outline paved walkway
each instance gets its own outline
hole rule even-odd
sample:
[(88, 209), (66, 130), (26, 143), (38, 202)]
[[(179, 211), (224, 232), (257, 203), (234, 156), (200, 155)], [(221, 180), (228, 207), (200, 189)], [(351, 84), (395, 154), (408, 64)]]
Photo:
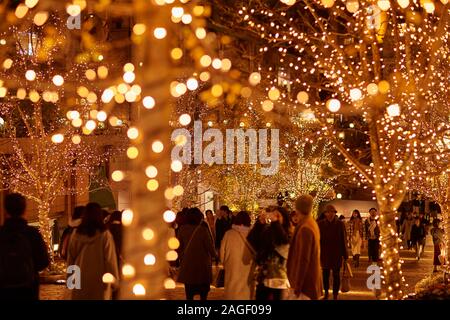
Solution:
[[(428, 275), (432, 273), (433, 265), (433, 250), (432, 239), (428, 235), (424, 255), (420, 261), (416, 260), (414, 251), (401, 250), (400, 254), (404, 262), (402, 268), (407, 285), (406, 289), (406, 293), (414, 292), (414, 287), (416, 283)], [(367, 251), (363, 250), (360, 262), (360, 268), (353, 270), (354, 276), (351, 280), (351, 290), (347, 293), (341, 293), (338, 299), (345, 300), (376, 300), (374, 293), (367, 288), (366, 283), (368, 275), (366, 272), (368, 265)], [(53, 300), (62, 299), (64, 291), (64, 286), (60, 285), (50, 285), (46, 284), (41, 286), (41, 299), (46, 300)], [(184, 288), (182, 284), (177, 284), (176, 288), (171, 290), (167, 290), (166, 298), (170, 300), (181, 300), (185, 299)], [(212, 287), (208, 298), (211, 300), (218, 300), (223, 299), (223, 289), (219, 289)]]

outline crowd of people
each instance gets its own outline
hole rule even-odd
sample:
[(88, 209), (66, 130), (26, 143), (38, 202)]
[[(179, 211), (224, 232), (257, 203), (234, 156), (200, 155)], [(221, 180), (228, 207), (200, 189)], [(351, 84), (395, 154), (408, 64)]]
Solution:
[(175, 225), (175, 233), (180, 242), (177, 281), (185, 284), (186, 299), (193, 300), (195, 295), (200, 295), (200, 299), (207, 300), (210, 284), (214, 282), (212, 271), (212, 263), (222, 263), (224, 271), (224, 298), (231, 300), (247, 300), (251, 299), (262, 300), (299, 299), (328, 299), (330, 275), (333, 274), (333, 298), (338, 299), (340, 273), (341, 267), (348, 258), (345, 224), (336, 216), (337, 210), (332, 206), (326, 206), (323, 219), (316, 221), (312, 216), (313, 198), (308, 194), (297, 199), (295, 211), (289, 212), (285, 207), (273, 206), (262, 209), (253, 224), (250, 213), (243, 210), (234, 215), (227, 206), (220, 207), (215, 218), (211, 210), (205, 212), (206, 220), (198, 208), (187, 208), (178, 213)]
[[(329, 299), (330, 283), (332, 277), (332, 298), (337, 300), (340, 291), (341, 269), (346, 267), (350, 250), (354, 268), (359, 268), (361, 251), (366, 239), (369, 263), (379, 263), (380, 233), (377, 210), (371, 207), (367, 220), (363, 220), (359, 211), (354, 209), (348, 223), (343, 216), (339, 217), (334, 206), (328, 204), (316, 220), (312, 215), (313, 199), (310, 195), (303, 195), (296, 200), (294, 212), (282, 206), (272, 206), (262, 209), (253, 221), (250, 213), (246, 211), (234, 213), (226, 206), (221, 206), (215, 215), (210, 209), (204, 215), (199, 208), (186, 208), (179, 212), (172, 226), (179, 243), (177, 261), (170, 263), (176, 271), (177, 281), (185, 285), (186, 300), (193, 300), (197, 294), (202, 301), (208, 298), (211, 283), (219, 283), (212, 271), (214, 265), (223, 267), (224, 299), (231, 300)], [(96, 300), (117, 299), (122, 261), (122, 228), (120, 211), (107, 212), (96, 203), (90, 203), (85, 206), (76, 207), (62, 235), (57, 255), (69, 265), (78, 266), (82, 273), (80, 286), (69, 291), (68, 299)], [(29, 226), (24, 217), (26, 202), (23, 196), (14, 193), (6, 196), (4, 203), (6, 218), (4, 225), (0, 228), (0, 299), (39, 299), (39, 272), (48, 267), (50, 262), (47, 246), (37, 228)], [(398, 228), (406, 249), (415, 248), (418, 261), (423, 254), (426, 235), (432, 236), (435, 251), (434, 260), (434, 272), (441, 263), (440, 256), (444, 232), (439, 226), (439, 220), (434, 219), (432, 229), (421, 214), (414, 218), (412, 213), (401, 215)], [(105, 281), (104, 274), (111, 274), (113, 281)]]
[[(77, 266), (80, 271), (80, 285), (68, 290), (67, 299), (76, 300), (106, 300), (118, 297), (119, 270), (121, 265), (121, 252), (122, 236), (121, 211), (110, 213), (102, 209), (98, 203), (89, 203), (85, 206), (76, 207), (62, 236), (57, 255), (66, 261), (68, 266)], [(26, 209), (26, 199), (21, 195), (13, 193), (5, 197), (4, 206), (6, 217), (5, 223), (0, 229), (0, 300), (13, 300), (17, 299), (34, 300), (39, 299), (39, 272), (49, 267), (50, 259), (48, 248), (37, 228), (30, 226), (24, 217)], [(112, 281), (104, 281), (104, 274), (112, 274)]]
[(403, 243), (404, 247), (410, 250), (414, 249), (415, 251), (417, 260), (420, 260), (423, 254), (426, 242), (426, 235), (429, 234), (431, 235), (434, 247), (434, 254), (433, 263), (434, 267), (433, 271), (437, 273), (438, 267), (443, 263), (440, 259), (442, 249), (443, 249), (444, 230), (440, 226), (440, 220), (436, 218), (430, 224), (430, 222), (423, 213), (415, 214), (409, 212), (401, 215), (399, 220), (398, 227)]
[[(246, 299), (267, 300), (296, 299), (329, 299), (330, 283), (331, 279), (333, 299), (338, 299), (341, 284), (342, 270), (351, 254), (354, 268), (359, 268), (361, 252), (366, 242), (369, 264), (380, 264), (380, 231), (377, 208), (370, 208), (368, 216), (365, 220), (357, 209), (353, 211), (347, 222), (342, 214), (339, 218), (334, 206), (328, 204), (316, 220), (312, 217), (313, 198), (305, 194), (297, 200), (295, 210), (290, 212), (285, 207), (277, 206), (263, 208), (252, 223), (251, 215), (246, 210), (233, 214), (227, 206), (221, 206), (215, 215), (210, 209), (205, 212), (206, 219), (198, 208), (187, 208), (178, 213), (174, 228), (180, 243), (178, 264), (179, 268), (178, 281), (185, 284), (186, 298), (191, 301), (197, 293), (203, 301), (207, 299), (210, 286), (214, 282), (211, 265), (221, 263), (225, 271), (224, 282), (225, 299), (234, 300)], [(415, 248), (418, 261), (422, 255), (429, 226), (421, 213), (415, 217), (411, 213), (400, 216), (399, 233), (404, 242), (405, 248)], [(439, 220), (434, 219), (432, 229), (428, 231), (432, 237), (435, 249), (434, 272), (441, 263), (439, 257), (443, 239), (443, 230), (439, 226)]]

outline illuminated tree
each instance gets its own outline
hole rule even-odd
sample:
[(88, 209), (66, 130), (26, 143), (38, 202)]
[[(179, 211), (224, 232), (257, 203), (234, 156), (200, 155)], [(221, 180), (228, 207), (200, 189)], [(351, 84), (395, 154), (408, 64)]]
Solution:
[[(106, 112), (96, 110), (96, 86), (92, 84), (91, 91), (85, 86), (79, 85), (83, 77), (88, 79), (97, 76), (96, 72), (89, 68), (92, 64), (86, 61), (76, 62), (77, 51), (68, 52), (71, 42), (64, 30), (65, 25), (57, 15), (46, 11), (37, 13), (33, 19), (23, 18), (21, 23), (9, 27), (3, 40), (7, 43), (2, 48), (2, 61), (0, 97), (0, 115), (4, 121), (3, 140), (7, 142), (9, 151), (1, 156), (2, 165), (5, 172), (2, 176), (4, 186), (14, 192), (20, 193), (37, 204), (40, 229), (52, 258), (51, 237), (51, 229), (49, 215), (52, 205), (58, 196), (69, 194), (78, 194), (87, 192), (92, 175), (98, 166), (120, 148), (120, 139), (114, 138), (104, 139), (104, 135), (111, 132), (103, 122), (106, 118)], [(72, 177), (76, 177), (81, 184), (71, 185), (70, 181)], [(94, 131), (98, 138), (88, 137)]]
[(333, 179), (339, 174), (336, 170), (332, 176), (327, 175), (332, 169), (332, 147), (328, 145), (322, 140), (311, 144), (306, 135), (302, 134), (297, 135), (293, 134), (292, 136), (296, 141), (291, 143), (290, 154), (285, 154), (280, 163), (280, 170), (273, 179), (279, 191), (289, 193), (288, 201), (293, 209), (295, 200), (301, 195), (310, 194), (314, 195), (314, 201), (313, 212), (316, 216), (320, 202), (331, 199), (333, 195), (333, 188), (334, 184)]
[[(255, 67), (250, 73), (249, 80), (251, 84), (264, 86), (268, 96), (262, 106), (274, 104), (275, 109), (288, 109), (294, 112), (306, 108), (311, 109), (323, 128), (322, 134), (330, 140), (364, 181), (374, 189), (380, 210), (379, 215), (385, 285), (388, 299), (400, 299), (403, 295), (401, 265), (398, 246), (399, 241), (395, 228), (396, 211), (404, 198), (409, 180), (414, 173), (413, 163), (428, 153), (426, 146), (436, 144), (440, 136), (449, 129), (448, 122), (436, 122), (433, 115), (441, 109), (448, 109), (448, 59), (449, 43), (448, 4), (432, 1), (411, 2), (407, 0), (391, 1), (335, 1), (331, 0), (315, 1), (302, 0), (297, 1), (253, 1), (243, 5), (226, 5), (222, 2), (215, 1), (216, 14), (212, 23), (215, 28), (241, 38), (253, 39), (254, 51), (241, 56), (250, 56)], [(356, 130), (365, 138), (361, 140), (363, 148), (351, 148), (339, 136)], [(289, 85), (289, 91), (278, 84), (281, 73)], [(352, 127), (347, 126), (349, 118), (353, 118)], [(368, 156), (362, 156), (361, 152), (368, 152)]]

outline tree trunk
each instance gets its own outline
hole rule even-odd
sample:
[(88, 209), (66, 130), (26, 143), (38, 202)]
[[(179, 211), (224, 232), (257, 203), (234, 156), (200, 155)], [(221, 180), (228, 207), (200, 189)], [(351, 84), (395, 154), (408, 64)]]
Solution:
[[(169, 31), (166, 39), (159, 40), (153, 37), (140, 38), (133, 50), (133, 62), (137, 65), (142, 62), (143, 67), (136, 72), (136, 81), (143, 87), (142, 95), (150, 94), (157, 102), (157, 106), (151, 110), (145, 110), (136, 104), (134, 106), (140, 113), (133, 123), (139, 128), (142, 138), (136, 140), (134, 145), (143, 150), (157, 139), (163, 143), (164, 149), (161, 153), (144, 152), (137, 158), (130, 163), (131, 171), (130, 175), (133, 219), (132, 223), (125, 228), (123, 251), (126, 263), (135, 268), (135, 276), (121, 279), (120, 298), (129, 299), (159, 299), (165, 296), (165, 287), (175, 287), (175, 281), (168, 279), (168, 267), (166, 256), (168, 249), (167, 242), (169, 234), (168, 224), (162, 219), (163, 213), (167, 210), (165, 192), (169, 185), (166, 173), (170, 171), (170, 137), (173, 129), (168, 125), (172, 112), (172, 98), (170, 94), (170, 81), (179, 76), (178, 69), (174, 68), (168, 54), (171, 48), (171, 41), (177, 38), (171, 33), (173, 28), (170, 21), (171, 14), (169, 6), (157, 6), (146, 0), (134, 0), (133, 5), (135, 22), (144, 24), (148, 30), (152, 30), (156, 27), (163, 27)], [(146, 186), (149, 179), (142, 174), (150, 163), (158, 169), (158, 176), (155, 178), (159, 185), (155, 191), (149, 191)], [(142, 237), (142, 228), (151, 226), (155, 236), (150, 242)], [(151, 267), (146, 266), (143, 262), (144, 257), (150, 251), (156, 258), (156, 263)]]
[(53, 265), (54, 259), (53, 254), (52, 241), (51, 243), (52, 235), (52, 228), (50, 225), (50, 220), (49, 216), (50, 210), (50, 204), (44, 201), (39, 203), (38, 204), (38, 210), (39, 228), (42, 236), (47, 246), (47, 250), (50, 258), (50, 270)]
[(400, 300), (404, 295), (402, 287), (402, 282), (401, 266), (399, 252), (399, 241), (396, 228), (396, 211), (389, 207), (379, 203), (380, 209), (380, 223), (379, 223), (381, 235), (381, 256), (383, 263), (384, 284), (387, 292), (387, 299), (392, 300)]

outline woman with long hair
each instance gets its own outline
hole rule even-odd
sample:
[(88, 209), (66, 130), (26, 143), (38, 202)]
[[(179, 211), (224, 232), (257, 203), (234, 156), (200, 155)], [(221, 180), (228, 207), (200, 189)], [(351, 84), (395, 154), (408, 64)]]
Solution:
[(251, 221), (250, 214), (246, 211), (240, 211), (233, 219), (232, 224), (232, 228), (226, 232), (222, 241), (220, 249), (220, 259), (223, 264), (225, 272), (224, 286), (225, 300), (250, 300), (253, 280), (252, 277), (253, 258), (254, 250), (246, 239), (250, 228)]
[(185, 222), (180, 228), (177, 236), (179, 240), (180, 244), (178, 251), (180, 259), (180, 269), (177, 281), (185, 284), (186, 300), (193, 300), (195, 295), (200, 295), (200, 300), (206, 300), (210, 289), (210, 285), (212, 281), (212, 261), (216, 256), (213, 240), (206, 224), (203, 220), (203, 213), (197, 208), (192, 208), (187, 212)]
[(284, 207), (279, 207), (269, 208), (267, 212), (262, 212), (247, 238), (250, 244), (256, 250), (256, 300), (282, 300), (285, 296), (289, 287), (289, 283), (287, 275), (287, 259), (289, 251), (290, 232), (290, 223), (289, 214)]
[(349, 240), (355, 268), (359, 267), (359, 260), (361, 252), (363, 237), (363, 221), (359, 210), (355, 209), (352, 213), (352, 215), (349, 221)]
[(115, 246), (113, 237), (104, 224), (102, 210), (99, 204), (95, 203), (88, 203), (82, 219), (81, 223), (72, 235), (69, 244), (67, 264), (77, 266), (80, 272), (80, 284), (79, 288), (76, 287), (70, 290), (71, 300), (110, 300), (112, 297), (112, 289), (118, 288), (119, 273)]

